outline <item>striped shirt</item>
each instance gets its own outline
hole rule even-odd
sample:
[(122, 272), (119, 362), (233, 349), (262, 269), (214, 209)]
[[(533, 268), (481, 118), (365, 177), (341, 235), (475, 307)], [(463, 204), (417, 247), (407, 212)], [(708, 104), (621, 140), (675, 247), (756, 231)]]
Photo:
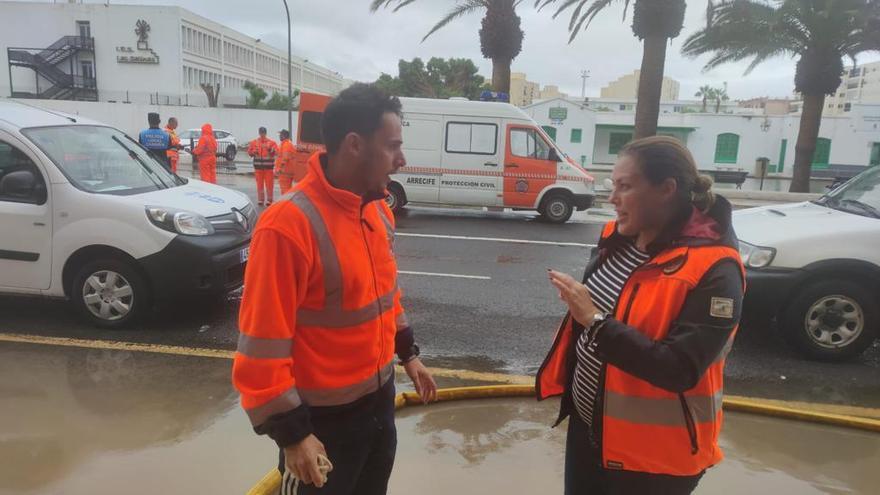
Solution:
[[(611, 314), (614, 310), (622, 289), (632, 273), (649, 259), (650, 255), (637, 249), (634, 243), (630, 242), (614, 251), (587, 279), (586, 285), (597, 308), (602, 312)], [(594, 409), (600, 388), (600, 380), (605, 364), (597, 354), (595, 341), (588, 345), (589, 332), (585, 331), (581, 334), (576, 350), (577, 358), (573, 383), (573, 400), (578, 414), (587, 425), (592, 425)]]

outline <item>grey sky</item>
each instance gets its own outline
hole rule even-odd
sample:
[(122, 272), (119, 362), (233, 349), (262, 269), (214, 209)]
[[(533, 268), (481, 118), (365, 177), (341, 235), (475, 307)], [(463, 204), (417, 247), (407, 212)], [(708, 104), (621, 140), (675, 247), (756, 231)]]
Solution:
[[(292, 11), (294, 52), (354, 80), (373, 81), (383, 72), (395, 75), (399, 58), (466, 57), (473, 59), (487, 78), (491, 78), (491, 62), (481, 57), (478, 35), (481, 17), (478, 13), (458, 20), (420, 44), (422, 37), (454, 4), (455, 0), (422, 0), (396, 13), (386, 10), (371, 14), (368, 0), (288, 0)], [(580, 71), (585, 68), (592, 73), (587, 85), (587, 96), (598, 96), (600, 87), (640, 67), (642, 44), (630, 33), (630, 18), (621, 23), (623, 1), (601, 13), (587, 31), (582, 32), (572, 44), (568, 45), (568, 11), (553, 21), (552, 10), (535, 11), (532, 0), (525, 0), (519, 9), (525, 36), (522, 53), (514, 60), (513, 71), (527, 73), (529, 79), (542, 85), (555, 84), (571, 95), (579, 96), (581, 89)], [(705, 22), (706, 0), (689, 0), (685, 28), (680, 37), (672, 41), (667, 53), (666, 75), (680, 81), (682, 99), (690, 99), (702, 84), (719, 86), (726, 80), (731, 98), (740, 99), (761, 96), (788, 96), (793, 92), (794, 60), (785, 58), (769, 61), (747, 76), (743, 75), (746, 63), (727, 65), (707, 73), (702, 72), (704, 59), (690, 60), (679, 54), (685, 38)], [(175, 4), (281, 48), (286, 44), (285, 17), (282, 0), (131, 0), (110, 3)], [(880, 60), (880, 55), (862, 55), (859, 63)]]

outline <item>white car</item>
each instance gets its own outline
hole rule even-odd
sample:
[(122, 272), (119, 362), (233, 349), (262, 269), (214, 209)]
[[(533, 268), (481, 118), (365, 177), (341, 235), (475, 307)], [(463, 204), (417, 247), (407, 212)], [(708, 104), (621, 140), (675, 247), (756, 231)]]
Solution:
[[(217, 142), (217, 156), (225, 157), (225, 159), (231, 162), (235, 159), (238, 148), (238, 141), (230, 132), (219, 129), (214, 129), (213, 133)], [(178, 133), (178, 136), (185, 151), (191, 152), (193, 147), (196, 146), (201, 135), (201, 129), (191, 129)]]
[(740, 241), (740, 251), (747, 270), (746, 317), (776, 317), (785, 339), (809, 357), (829, 361), (846, 359), (861, 354), (880, 334), (880, 167), (874, 166), (816, 201), (740, 210), (734, 213), (734, 227)]
[(0, 233), (0, 294), (68, 298), (85, 318), (102, 327), (120, 327), (134, 320), (158, 300), (175, 300), (194, 295), (219, 295), (241, 287), (256, 211), (248, 196), (219, 186), (172, 175), (133, 139), (114, 128), (76, 116), (52, 112), (16, 103), (0, 102)]

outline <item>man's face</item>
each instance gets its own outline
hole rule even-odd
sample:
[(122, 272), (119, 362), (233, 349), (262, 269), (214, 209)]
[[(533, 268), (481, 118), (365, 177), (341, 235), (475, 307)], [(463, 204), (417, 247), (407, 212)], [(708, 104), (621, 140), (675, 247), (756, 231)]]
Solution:
[(381, 127), (369, 138), (365, 140), (360, 169), (363, 187), (369, 197), (378, 199), (384, 197), (387, 188), (391, 181), (390, 176), (406, 165), (406, 160), (402, 148), (403, 143), (401, 118), (397, 115), (389, 112), (384, 114)]
[(170, 120), (168, 124), (168, 127), (173, 130), (177, 130), (176, 129), (178, 126), (178, 122), (175, 120)]
[(260, 131), (259, 134), (260, 138), (266, 138), (267, 134), (267, 132), (265, 131)]

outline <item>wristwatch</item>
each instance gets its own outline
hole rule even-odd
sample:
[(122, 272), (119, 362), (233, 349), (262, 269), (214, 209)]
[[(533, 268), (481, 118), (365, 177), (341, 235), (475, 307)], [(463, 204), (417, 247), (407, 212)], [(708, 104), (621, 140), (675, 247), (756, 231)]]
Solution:
[(607, 313), (602, 312), (598, 312), (593, 315), (593, 320), (591, 324), (588, 329), (588, 340), (591, 344), (594, 341), (597, 335), (598, 331), (608, 319), (610, 315)]

